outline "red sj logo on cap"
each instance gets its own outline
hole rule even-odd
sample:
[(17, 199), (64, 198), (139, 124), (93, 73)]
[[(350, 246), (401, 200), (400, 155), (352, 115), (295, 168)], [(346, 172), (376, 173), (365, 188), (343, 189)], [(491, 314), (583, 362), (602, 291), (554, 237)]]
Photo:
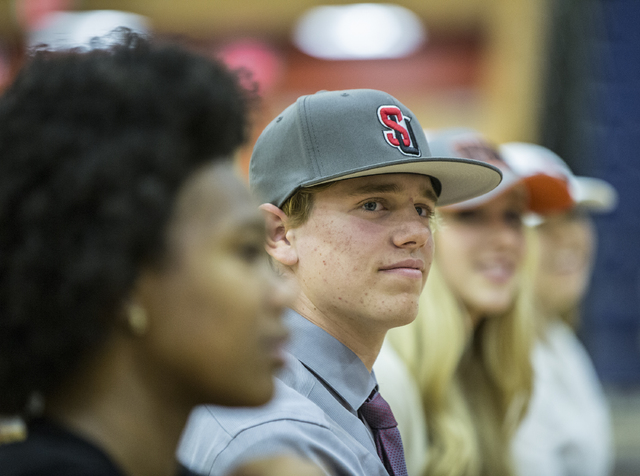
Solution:
[(383, 132), (386, 142), (392, 146), (397, 148), (405, 155), (420, 156), (420, 150), (415, 138), (410, 122), (411, 118), (403, 116), (401, 111), (396, 105), (385, 105), (379, 107), (377, 111), (378, 118), (382, 125), (388, 130)]

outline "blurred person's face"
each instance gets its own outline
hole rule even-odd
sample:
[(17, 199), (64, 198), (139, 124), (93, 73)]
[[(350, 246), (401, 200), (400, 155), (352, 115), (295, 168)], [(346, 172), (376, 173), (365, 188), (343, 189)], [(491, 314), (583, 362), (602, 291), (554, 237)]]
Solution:
[(538, 272), (536, 279), (536, 295), (538, 302), (546, 312), (555, 313), (564, 313), (578, 305), (586, 292), (591, 273), (595, 242), (595, 232), (590, 218), (586, 214), (576, 209), (571, 211), (547, 216), (544, 222), (536, 228), (540, 246), (540, 260)]
[(522, 222), (522, 217), (526, 207), (526, 191), (522, 185), (516, 185), (490, 201), (475, 208), (442, 210), (442, 226), (439, 232), (436, 249), (436, 256), (446, 282), (468, 311), (475, 326), (482, 318), (508, 311), (514, 302), (519, 284), (518, 274), (524, 260), (525, 240)]
[(179, 194), (175, 213), (168, 231), (168, 263), (158, 271), (144, 271), (136, 290), (142, 304), (149, 314), (150, 325), (147, 333), (140, 338), (140, 352), (148, 362), (148, 379), (156, 378), (166, 393), (173, 392), (187, 404), (206, 403), (229, 405), (256, 405), (265, 403), (273, 394), (273, 372), (284, 364), (281, 349), (286, 332), (281, 322), (281, 313), (292, 297), (291, 293), (271, 270), (264, 247), (264, 218), (229, 164), (206, 166), (189, 180)]
[(295, 251), (295, 263), (291, 266), (307, 307), (312, 308), (346, 334), (353, 332), (378, 335), (391, 328), (411, 322), (416, 316), (419, 296), (424, 286), (432, 260), (433, 246), (431, 222), (436, 196), (429, 177), (416, 174), (384, 174), (340, 181), (331, 187), (315, 194), (313, 207), (309, 219), (302, 225), (288, 231), (287, 236)]

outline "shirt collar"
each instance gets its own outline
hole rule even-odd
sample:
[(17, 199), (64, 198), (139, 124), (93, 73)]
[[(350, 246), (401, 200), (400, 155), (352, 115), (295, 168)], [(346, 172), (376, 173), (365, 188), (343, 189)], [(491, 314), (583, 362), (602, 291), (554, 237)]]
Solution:
[(366, 400), (377, 385), (376, 379), (369, 371), (357, 355), (334, 337), (296, 312), (288, 309), (283, 317), (290, 331), (291, 335), (287, 350), (328, 385), (356, 411)]

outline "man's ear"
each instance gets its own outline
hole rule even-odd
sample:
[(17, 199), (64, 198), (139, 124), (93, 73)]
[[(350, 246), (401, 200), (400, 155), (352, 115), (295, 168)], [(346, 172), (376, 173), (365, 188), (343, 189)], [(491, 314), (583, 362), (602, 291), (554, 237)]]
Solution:
[(290, 230), (287, 234), (287, 226), (288, 218), (284, 212), (273, 204), (265, 203), (259, 207), (264, 213), (266, 221), (266, 250), (275, 260), (286, 266), (292, 266), (297, 263), (298, 259), (295, 247), (289, 240), (293, 235)]

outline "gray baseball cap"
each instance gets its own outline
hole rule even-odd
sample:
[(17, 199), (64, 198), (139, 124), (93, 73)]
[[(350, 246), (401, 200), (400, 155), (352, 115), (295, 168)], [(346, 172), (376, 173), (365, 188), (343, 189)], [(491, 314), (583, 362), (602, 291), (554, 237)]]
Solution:
[(481, 195), (495, 188), (501, 182), (501, 173), (498, 168), (480, 161), (455, 157), (433, 157), (423, 130), (412, 112), (391, 95), (378, 90), (361, 89), (338, 91), (322, 91), (315, 94), (300, 97), (267, 126), (256, 142), (251, 159), (249, 177), (251, 189), (262, 203), (271, 203), (279, 207), (300, 188), (346, 179), (371, 175), (394, 173), (411, 173), (431, 176), (436, 179), (440, 188), (438, 206), (449, 205)]

